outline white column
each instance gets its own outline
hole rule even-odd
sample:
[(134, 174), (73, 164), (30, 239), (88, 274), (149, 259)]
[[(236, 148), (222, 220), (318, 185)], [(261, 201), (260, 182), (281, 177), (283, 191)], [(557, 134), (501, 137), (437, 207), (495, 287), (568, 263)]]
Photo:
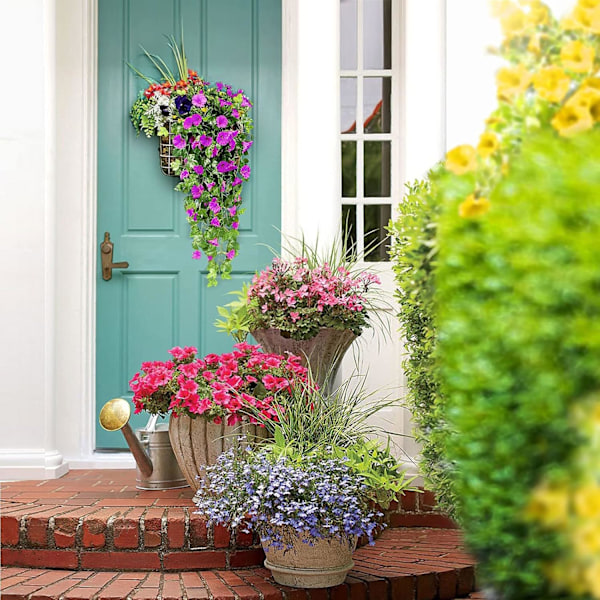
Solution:
[[(0, 248), (3, 258), (0, 264), (0, 273), (3, 283), (0, 299), (0, 325), (3, 341), (0, 351), (2, 370), (2, 418), (0, 422), (0, 479), (58, 477), (69, 469), (56, 447), (55, 372), (56, 364), (55, 341), (55, 125), (55, 0), (25, 0), (0, 4), (0, 22), (8, 23), (0, 41), (0, 53), (12, 59), (4, 62), (4, 77), (12, 82), (13, 94), (1, 96), (0, 117), (0, 177), (2, 181)], [(18, 49), (18, 60), (13, 60)], [(24, 41), (23, 32), (29, 33)]]
[(310, 244), (319, 236), (320, 245), (331, 241), (339, 231), (341, 216), (340, 202), (341, 194), (339, 129), (340, 125), (339, 90), (339, 0), (283, 0), (282, 157), (282, 233), (298, 237), (302, 233)]

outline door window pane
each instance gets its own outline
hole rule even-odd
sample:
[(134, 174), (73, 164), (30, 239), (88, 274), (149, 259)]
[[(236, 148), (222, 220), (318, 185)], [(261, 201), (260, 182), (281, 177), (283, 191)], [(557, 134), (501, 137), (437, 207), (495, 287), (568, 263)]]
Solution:
[(357, 68), (357, 57), (358, 53), (357, 48), (357, 0), (341, 0), (340, 7), (340, 64), (342, 70), (351, 70)]
[(386, 230), (391, 217), (391, 205), (387, 204), (379, 205), (364, 205), (364, 237), (365, 261), (370, 262), (379, 262), (389, 260), (388, 254), (389, 246), (389, 236)]
[(342, 228), (343, 240), (345, 243), (345, 248), (348, 259), (356, 255), (356, 205), (342, 205)]
[(363, 19), (364, 69), (391, 69), (391, 0), (364, 0)]
[(391, 188), (390, 163), (390, 151), (391, 149), (389, 141), (365, 141), (364, 146), (364, 193), (365, 197), (389, 197)]
[(379, 77), (367, 77), (364, 79), (363, 98), (364, 132), (369, 133), (389, 133), (391, 130), (391, 115), (390, 111), (391, 89), (391, 78), (387, 77), (383, 78)]
[(356, 117), (357, 95), (357, 82), (356, 78), (344, 78), (340, 79), (340, 93), (341, 133), (352, 133), (356, 132)]
[(342, 197), (356, 197), (356, 142), (352, 141), (342, 141), (341, 145), (342, 181)]

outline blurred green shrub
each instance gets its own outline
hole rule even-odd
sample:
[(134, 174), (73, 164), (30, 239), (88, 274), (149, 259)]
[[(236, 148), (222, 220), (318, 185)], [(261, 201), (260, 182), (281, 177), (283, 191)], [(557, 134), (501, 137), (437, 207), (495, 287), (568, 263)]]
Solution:
[(436, 295), (438, 338), (436, 352), (440, 368), (439, 375), (450, 427), (445, 443), (448, 460), (455, 465), (453, 489), (460, 499), (458, 515), (469, 546), (479, 559), (480, 578), (494, 587), (504, 600), (600, 597), (582, 592), (560, 590), (548, 579), (548, 566), (570, 550), (565, 537), (526, 516), (533, 494), (539, 483), (568, 479), (575, 451), (582, 440), (568, 415), (574, 402), (600, 389), (600, 272), (598, 254), (600, 235), (600, 134), (597, 130), (569, 139), (560, 139), (551, 131), (542, 131), (526, 140), (509, 173), (492, 193), (486, 214), (459, 215), (460, 205), (474, 182), (456, 175), (444, 175), (444, 209), (438, 229), (439, 254), (436, 272)]

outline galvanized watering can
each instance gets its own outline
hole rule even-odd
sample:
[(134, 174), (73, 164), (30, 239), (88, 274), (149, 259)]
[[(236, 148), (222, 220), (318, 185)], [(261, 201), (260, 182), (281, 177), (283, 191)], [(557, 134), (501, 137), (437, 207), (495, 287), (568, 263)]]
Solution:
[(131, 408), (129, 402), (122, 398), (116, 398), (107, 402), (101, 410), (99, 417), (100, 424), (106, 431), (116, 431), (121, 430), (136, 462), (136, 488), (142, 490), (159, 490), (189, 487), (179, 467), (172, 449), (168, 429), (168, 424), (157, 424), (158, 416), (152, 416), (145, 429), (137, 429), (135, 434), (128, 423), (131, 413)]

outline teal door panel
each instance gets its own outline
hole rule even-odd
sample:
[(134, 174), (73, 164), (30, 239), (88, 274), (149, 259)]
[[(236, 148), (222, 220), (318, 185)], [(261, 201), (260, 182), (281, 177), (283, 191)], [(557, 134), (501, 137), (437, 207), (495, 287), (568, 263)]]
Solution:
[[(202, 353), (229, 351), (233, 340), (215, 330), (216, 307), (232, 300), (226, 293), (239, 287), (272, 258), (266, 245), (280, 248), (280, 181), (281, 63), (281, 0), (99, 0), (98, 113), (98, 245), (96, 339), (96, 413), (112, 397), (132, 398), (127, 383), (145, 361), (168, 359), (167, 350), (176, 345), (196, 345)], [(220, 281), (217, 287), (206, 287), (204, 259), (194, 261), (183, 204), (183, 194), (172, 190), (178, 180), (161, 174), (156, 138), (137, 137), (129, 121), (129, 109), (145, 82), (134, 76), (125, 63), (129, 62), (144, 72), (153, 72), (139, 46), (166, 59), (171, 57), (164, 35), (178, 35), (182, 24), (189, 66), (210, 82), (222, 81), (243, 89), (253, 102), (254, 145), (250, 152), (251, 177), (242, 190), (245, 212), (240, 221), (240, 249), (230, 281)], [(111, 281), (102, 280), (99, 245), (108, 231), (114, 246), (113, 262), (128, 261), (129, 269), (114, 270)], [(106, 432), (96, 424), (96, 445), (97, 449), (125, 448), (121, 434)], [(132, 416), (131, 427), (140, 427), (146, 424), (147, 415)]]

